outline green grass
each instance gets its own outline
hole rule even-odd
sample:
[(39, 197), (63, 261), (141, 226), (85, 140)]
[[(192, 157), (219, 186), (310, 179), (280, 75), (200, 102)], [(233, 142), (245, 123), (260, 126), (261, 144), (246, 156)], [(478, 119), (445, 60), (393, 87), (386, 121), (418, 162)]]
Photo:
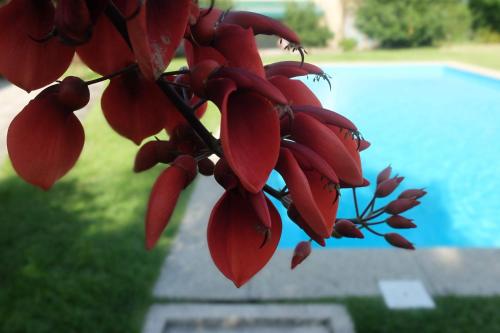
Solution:
[(463, 333), (475, 332), (488, 333), (495, 333), (500, 332), (500, 297), (438, 297), (436, 301), (436, 309), (430, 310), (388, 310), (380, 298), (350, 298), (343, 301), (346, 305), (354, 321), (358, 333)]
[[(339, 53), (335, 53), (312, 50), (306, 59), (310, 63), (324, 62), (369, 61), (378, 61), (382, 62), (393, 61), (458, 61), (490, 68), (500, 70), (500, 45), (488, 44), (490, 45), (472, 44), (470, 45), (464, 45), (446, 46), (439, 48), (426, 48), (408, 49), (386, 50), (358, 51)], [(276, 61), (284, 59), (289, 60), (298, 60), (298, 54), (290, 55), (283, 52), (284, 56), (270, 55), (265, 56), (265, 63)]]
[(188, 188), (181, 199), (167, 232), (153, 252), (144, 251), (143, 217), (150, 189), (162, 167), (137, 175), (133, 174), (131, 170), (137, 147), (129, 141), (120, 137), (109, 128), (96, 106), (85, 120), (86, 140), (84, 151), (75, 169), (47, 193), (25, 183), (15, 175), (8, 162), (0, 173), (0, 332), (137, 332), (142, 322), (144, 312), (151, 302), (151, 287), (158, 275), (160, 267), (186, 205), (192, 187)]

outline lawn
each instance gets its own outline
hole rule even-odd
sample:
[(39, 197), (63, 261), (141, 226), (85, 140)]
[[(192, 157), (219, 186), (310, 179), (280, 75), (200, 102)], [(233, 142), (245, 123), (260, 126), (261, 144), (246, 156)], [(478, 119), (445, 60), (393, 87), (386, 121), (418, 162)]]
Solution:
[[(181, 199), (167, 232), (155, 250), (148, 252), (144, 250), (143, 218), (150, 189), (161, 167), (136, 176), (131, 170), (137, 146), (114, 133), (106, 123), (97, 104), (85, 119), (86, 141), (84, 151), (75, 169), (47, 193), (25, 183), (16, 176), (8, 162), (0, 170), (0, 332), (37, 332), (138, 332), (145, 312), (151, 303), (151, 290), (188, 200), (192, 187), (188, 188)], [(217, 120), (217, 113), (212, 113), (203, 119), (213, 127)]]
[[(186, 205), (192, 187), (185, 192), (167, 232), (153, 252), (145, 252), (143, 245), (143, 217), (150, 188), (161, 167), (140, 175), (133, 174), (131, 168), (137, 147), (110, 130), (96, 105), (85, 119), (86, 141), (84, 152), (75, 169), (49, 192), (43, 192), (26, 184), (16, 176), (8, 162), (0, 170), (0, 332), (138, 332), (145, 312), (151, 303), (151, 289)], [(500, 307), (500, 298), (446, 298), (437, 299), (438, 309), (433, 311), (388, 311), (380, 299), (352, 298), (337, 301), (347, 305), (360, 333), (391, 332), (500, 332), (500, 316), (495, 314)], [(464, 46), (435, 49), (356, 52), (337, 54), (331, 54), (313, 50), (307, 60), (311, 62), (336, 61), (419, 61), (452, 60), (470, 63), (500, 70), (500, 46)], [(204, 120), (208, 127), (215, 130), (219, 120), (217, 111), (212, 108)], [(94, 76), (80, 66), (73, 66), (68, 73), (89, 79)], [(297, 55), (280, 57), (270, 55), (265, 57), (265, 63), (285, 59), (297, 59)], [(180, 66), (183, 62), (175, 61), (172, 68)]]
[[(425, 48), (407, 49), (387, 50), (357, 51), (342, 53), (331, 53), (319, 50), (311, 50), (306, 57), (306, 61), (314, 63), (319, 62), (341, 62), (352, 61), (375, 62), (402, 61), (457, 61), (500, 70), (500, 45), (495, 45), (491, 44), (487, 45), (465, 44), (467, 45), (456, 45), (444, 46), (440, 48)], [(273, 55), (266, 55), (266, 63), (283, 59), (298, 59), (298, 55), (288, 55), (284, 56), (271, 54)]]

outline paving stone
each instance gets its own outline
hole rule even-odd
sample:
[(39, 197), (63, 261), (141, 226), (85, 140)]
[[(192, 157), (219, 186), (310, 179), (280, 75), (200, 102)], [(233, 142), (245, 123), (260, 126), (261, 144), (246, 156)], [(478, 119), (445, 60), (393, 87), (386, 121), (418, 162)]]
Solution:
[(438, 248), (434, 249), (426, 249), (416, 252), (417, 261), (426, 275), (430, 277), (429, 281), (431, 285), (431, 293), (437, 295), (452, 295), (485, 296), (500, 295), (500, 249), (468, 249), (446, 248)]
[(150, 308), (143, 329), (143, 333), (195, 333), (199, 332), (208, 333), (214, 332), (223, 333), (237, 332), (242, 333), (280, 333), (284, 332), (291, 333), (354, 333), (354, 327), (352, 321), (345, 308), (340, 305), (284, 305), (270, 304), (260, 305), (238, 304), (171, 304), (167, 305), (155, 304)]

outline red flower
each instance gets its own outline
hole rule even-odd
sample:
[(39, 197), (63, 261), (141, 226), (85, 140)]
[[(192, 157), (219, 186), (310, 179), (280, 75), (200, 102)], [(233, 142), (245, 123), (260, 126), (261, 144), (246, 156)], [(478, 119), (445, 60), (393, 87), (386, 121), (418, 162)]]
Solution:
[(146, 248), (149, 250), (153, 248), (167, 225), (173, 212), (180, 194), (182, 190), (190, 184), (196, 175), (196, 161), (190, 156), (184, 155), (179, 157), (159, 176), (154, 185), (150, 195), (146, 217)]
[(8, 150), (14, 168), (19, 175), (28, 182), (47, 190), (60, 178), (66, 174), (75, 164), (81, 152), (84, 142), (84, 132), (81, 123), (72, 112), (88, 104), (89, 98), (89, 91), (84, 82), (77, 78), (68, 77), (60, 84), (48, 87), (44, 90), (34, 99), (15, 117), (10, 126), (7, 137)]
[(266, 199), (267, 208), (271, 219), (271, 227), (267, 228), (262, 224), (259, 215), (244, 193), (236, 189), (227, 191), (215, 205), (210, 218), (207, 233), (209, 250), (213, 260), (220, 271), (239, 288), (263, 268), (275, 252), (281, 235), (281, 220), (278, 213), (270, 201)]

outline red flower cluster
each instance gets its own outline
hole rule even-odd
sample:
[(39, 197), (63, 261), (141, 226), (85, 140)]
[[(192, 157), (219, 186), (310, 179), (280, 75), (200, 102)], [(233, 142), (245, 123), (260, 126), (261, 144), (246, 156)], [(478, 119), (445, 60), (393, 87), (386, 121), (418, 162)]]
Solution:
[[(288, 47), (304, 55), (298, 36), (282, 23), (255, 13), (234, 11), (224, 12), (212, 7), (203, 9), (193, 0), (153, 0), (135, 1), (113, 0), (13, 0), (0, 9), (0, 72), (13, 83), (28, 91), (44, 87), (58, 79), (65, 71), (76, 53), (89, 68), (104, 76), (87, 83), (76, 77), (68, 77), (45, 89), (32, 100), (14, 120), (8, 132), (8, 149), (14, 167), (20, 176), (32, 184), (48, 189), (74, 166), (84, 145), (84, 132), (73, 112), (85, 106), (89, 100), (88, 85), (106, 79), (111, 80), (102, 97), (102, 110), (111, 128), (137, 144), (163, 130), (169, 134), (169, 141), (150, 140), (140, 148), (135, 161), (135, 172), (145, 171), (159, 163), (170, 164), (153, 185), (146, 217), (146, 248), (152, 249), (167, 225), (181, 192), (200, 173), (213, 176), (226, 191), (213, 208), (208, 227), (208, 245), (214, 262), (221, 272), (240, 287), (265, 266), (277, 248), (282, 229), (280, 215), (265, 194), (277, 197), (288, 210), (288, 215), (312, 239), (322, 245), (330, 236), (362, 237), (361, 228), (371, 229), (361, 213), (355, 221), (336, 218), (340, 189), (361, 187), (370, 184), (363, 177), (359, 152), (368, 147), (353, 123), (341, 115), (326, 109), (307, 86), (294, 78), (307, 75), (329, 79), (320, 68), (302, 61), (286, 61), (263, 66), (256, 44), (255, 34), (275, 35), (289, 43)], [(393, 227), (407, 227), (413, 224), (397, 214), (415, 205), (420, 193), (404, 192), (399, 199), (389, 204), (383, 211), (394, 215), (386, 222)], [(215, 103), (222, 114), (220, 140), (214, 138), (200, 122), (208, 101)], [(165, 72), (177, 48), (183, 42), (189, 68)], [(377, 197), (388, 196), (403, 179), (383, 179), (376, 192)], [(275, 189), (265, 184), (272, 170), (277, 170), (287, 183), (284, 189)], [(310, 242), (300, 243), (292, 262), (293, 268), (310, 254)], [(393, 234), (385, 237), (391, 244), (409, 248), (407, 244)], [(216, 165), (207, 158), (214, 154), (220, 157)]]

